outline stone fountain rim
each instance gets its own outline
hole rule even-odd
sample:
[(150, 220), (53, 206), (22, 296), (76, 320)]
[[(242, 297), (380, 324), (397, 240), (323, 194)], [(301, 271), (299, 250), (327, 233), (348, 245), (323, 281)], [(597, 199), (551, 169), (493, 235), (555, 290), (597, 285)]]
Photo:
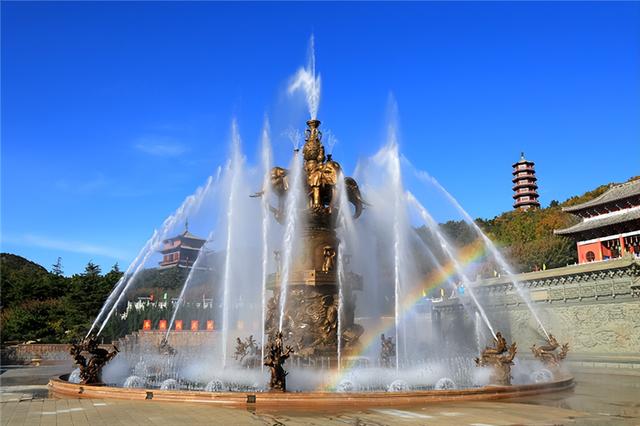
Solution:
[[(83, 385), (70, 383), (64, 379), (66, 375), (50, 379), (48, 386), (55, 396), (60, 396), (105, 399), (148, 400), (168, 402), (190, 402), (245, 406), (268, 405), (281, 405), (285, 408), (292, 404), (305, 404), (316, 407), (332, 404), (357, 405), (368, 404), (378, 406), (406, 405), (415, 403), (469, 400), (483, 400), (512, 398), (568, 390), (575, 386), (574, 378), (568, 374), (551, 382), (510, 386), (490, 385), (477, 388), (399, 392), (356, 392), (344, 393), (325, 391), (293, 392), (218, 392), (129, 388), (106, 386)], [(250, 396), (255, 397), (254, 402), (248, 402)]]

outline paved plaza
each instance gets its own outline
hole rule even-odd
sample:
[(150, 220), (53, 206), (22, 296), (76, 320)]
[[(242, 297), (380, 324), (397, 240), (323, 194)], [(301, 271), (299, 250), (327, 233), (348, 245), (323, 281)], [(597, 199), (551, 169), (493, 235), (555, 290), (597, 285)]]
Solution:
[(574, 390), (507, 401), (444, 403), (432, 403), (409, 407), (329, 410), (318, 411), (278, 409), (229, 408), (200, 404), (90, 399), (59, 399), (49, 396), (46, 383), (49, 376), (68, 370), (69, 366), (45, 366), (37, 367), (9, 368), (3, 371), (0, 391), (1, 425), (175, 425), (198, 424), (229, 425), (436, 425), (467, 425), (471, 426), (494, 425), (640, 425), (640, 376), (604, 374), (576, 374), (577, 385)]

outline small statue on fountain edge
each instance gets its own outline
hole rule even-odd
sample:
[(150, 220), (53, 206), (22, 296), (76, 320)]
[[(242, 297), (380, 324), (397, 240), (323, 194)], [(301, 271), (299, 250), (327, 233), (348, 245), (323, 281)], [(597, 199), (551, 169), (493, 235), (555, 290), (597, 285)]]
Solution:
[(273, 391), (286, 391), (286, 377), (288, 373), (284, 370), (283, 365), (290, 355), (294, 352), (291, 346), (283, 347), (283, 336), (282, 332), (278, 332), (273, 340), (268, 343), (267, 348), (267, 354), (264, 360), (264, 365), (270, 368), (271, 372), (270, 389)]
[(396, 346), (393, 341), (393, 337), (386, 338), (384, 334), (381, 334), (381, 342), (380, 359), (382, 367), (389, 367), (392, 359), (396, 354)]
[[(116, 356), (119, 351), (117, 347), (113, 345), (114, 350), (110, 352), (98, 346), (97, 336), (91, 335), (80, 342), (72, 344), (70, 348), (70, 353), (80, 370), (80, 384), (89, 385), (102, 385), (102, 379), (101, 374), (103, 368), (110, 360)], [(92, 356), (89, 359), (82, 353), (87, 353)]]

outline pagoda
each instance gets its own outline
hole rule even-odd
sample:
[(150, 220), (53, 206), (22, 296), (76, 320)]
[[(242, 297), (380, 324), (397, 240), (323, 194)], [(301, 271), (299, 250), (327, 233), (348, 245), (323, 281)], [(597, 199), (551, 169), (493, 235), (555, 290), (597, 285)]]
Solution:
[(162, 260), (159, 264), (161, 269), (173, 267), (177, 267), (188, 268), (192, 267), (198, 257), (199, 252), (201, 248), (207, 241), (191, 233), (188, 228), (188, 220), (185, 224), (185, 228), (184, 232), (174, 237), (163, 240), (163, 248), (159, 251), (163, 256)]
[(525, 211), (531, 208), (539, 208), (540, 204), (538, 200), (537, 186), (534, 166), (534, 162), (526, 159), (522, 151), (520, 160), (512, 165), (513, 169), (513, 177), (512, 181), (514, 185), (512, 188), (514, 192), (513, 196), (514, 200), (513, 208)]
[(632, 253), (636, 256), (640, 256), (640, 178), (627, 183), (613, 186), (600, 196), (590, 201), (569, 207), (564, 207), (563, 211), (573, 214), (581, 218), (581, 222), (571, 227), (553, 231), (557, 235), (562, 235), (574, 238), (577, 242), (578, 262), (583, 263), (606, 260), (620, 257), (627, 253)]

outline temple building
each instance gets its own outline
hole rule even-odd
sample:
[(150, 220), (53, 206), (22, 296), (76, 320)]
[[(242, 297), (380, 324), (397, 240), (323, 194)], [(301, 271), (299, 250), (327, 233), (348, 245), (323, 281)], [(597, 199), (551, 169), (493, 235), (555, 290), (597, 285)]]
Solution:
[(160, 269), (172, 267), (192, 267), (198, 256), (200, 249), (207, 241), (189, 232), (188, 227), (188, 221), (185, 224), (185, 231), (177, 236), (163, 241), (163, 247), (161, 251), (163, 258), (160, 263)]
[(578, 262), (583, 263), (606, 260), (620, 257), (628, 253), (632, 253), (636, 256), (640, 256), (640, 179), (622, 184), (613, 186), (603, 194), (593, 200), (573, 206), (563, 208), (563, 211), (573, 214), (581, 218), (581, 222), (568, 228), (554, 231), (555, 234), (569, 236), (577, 240)]
[(512, 188), (514, 192), (513, 197), (514, 201), (513, 208), (525, 211), (531, 208), (539, 208), (540, 204), (538, 200), (537, 186), (534, 165), (533, 161), (526, 160), (522, 151), (520, 160), (512, 165), (513, 169), (513, 177), (512, 182), (514, 184)]

